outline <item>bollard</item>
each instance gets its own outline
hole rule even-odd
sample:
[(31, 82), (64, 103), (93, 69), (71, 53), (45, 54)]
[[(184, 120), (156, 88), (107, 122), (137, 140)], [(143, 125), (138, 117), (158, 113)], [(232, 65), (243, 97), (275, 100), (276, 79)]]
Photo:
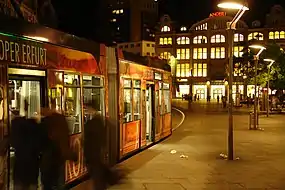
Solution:
[[(252, 112), (250, 112), (249, 117), (249, 128), (250, 130), (254, 128), (251, 126), (254, 126), (255, 116), (254, 118), (254, 113)], [(256, 120), (257, 127), (259, 124), (259, 113), (257, 113), (257, 119), (256, 117), (257, 122)]]

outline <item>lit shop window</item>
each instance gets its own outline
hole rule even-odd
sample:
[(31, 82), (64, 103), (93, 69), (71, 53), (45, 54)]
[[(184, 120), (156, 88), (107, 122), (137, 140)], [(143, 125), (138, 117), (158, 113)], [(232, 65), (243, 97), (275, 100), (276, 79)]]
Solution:
[(176, 71), (176, 76), (179, 77), (187, 77), (191, 76), (190, 64), (188, 63), (184, 63), (182, 64), (177, 64)]
[(193, 59), (207, 59), (207, 48), (194, 48), (193, 51)]
[(242, 56), (244, 52), (243, 51), (244, 47), (242, 46), (235, 46), (234, 49), (234, 56), (237, 57), (242, 57)]
[(168, 26), (164, 26), (161, 28), (161, 32), (170, 32), (170, 27)]
[(234, 33), (234, 42), (239, 42), (244, 41), (244, 35), (236, 33), (235, 35)]
[(133, 81), (129, 79), (124, 79), (124, 122), (130, 122), (135, 120), (139, 120), (141, 116), (140, 112), (141, 106), (141, 88), (141, 81), (139, 80), (135, 80)]
[(224, 59), (225, 57), (225, 47), (218, 47), (214, 48), (211, 48), (211, 59)]
[(164, 52), (160, 54), (160, 58), (168, 60), (169, 58), (170, 60), (171, 54), (168, 52)]
[(181, 37), (177, 38), (177, 44), (182, 45), (186, 44), (190, 44), (190, 38), (188, 37)]
[(186, 31), (187, 29), (187, 28), (183, 26), (183, 28), (182, 26), (180, 30), (182, 31)]
[(285, 39), (285, 32), (283, 31), (278, 32), (280, 31), (274, 31), (276, 32), (269, 32), (269, 39)]
[(194, 63), (193, 66), (193, 76), (196, 77), (207, 77), (207, 64), (205, 63)]
[(264, 41), (264, 35), (262, 33), (256, 32), (254, 32), (248, 35), (248, 40), (252, 40), (253, 39), (262, 41), (263, 39)]
[(177, 58), (178, 60), (183, 59), (181, 60), (186, 59), (190, 59), (190, 49), (188, 48), (186, 49), (177, 49)]
[(195, 38), (194, 36), (193, 43), (194, 44), (202, 44), (207, 43), (207, 37), (205, 36), (196, 36)]
[(207, 30), (208, 28), (208, 27), (207, 23), (205, 23), (201, 25), (196, 27), (195, 30)]
[(171, 45), (172, 43), (172, 38), (160, 38), (160, 40), (159, 44), (162, 45)]
[(220, 35), (215, 35), (211, 37), (211, 43), (224, 43), (225, 41), (225, 36), (223, 35), (218, 34)]

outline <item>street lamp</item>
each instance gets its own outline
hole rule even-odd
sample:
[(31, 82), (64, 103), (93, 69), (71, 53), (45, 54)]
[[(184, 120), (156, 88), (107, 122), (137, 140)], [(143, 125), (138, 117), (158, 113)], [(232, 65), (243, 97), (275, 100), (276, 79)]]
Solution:
[(265, 62), (269, 62), (268, 69), (268, 74), (267, 89), (267, 117), (269, 117), (269, 105), (270, 107), (269, 100), (270, 100), (269, 97), (269, 85), (270, 79), (269, 74), (270, 76), (270, 70), (271, 66), (275, 63), (275, 60), (269, 59), (264, 59)]
[(264, 46), (260, 45), (250, 45), (249, 48), (251, 48), (259, 50), (257, 54), (254, 56), (255, 66), (255, 74), (254, 81), (255, 89), (254, 94), (255, 92), (254, 101), (254, 125), (253, 129), (255, 130), (259, 129), (257, 127), (257, 122), (258, 118), (257, 113), (257, 107), (258, 103), (257, 100), (258, 102), (257, 95), (260, 93), (258, 92), (257, 91), (257, 68), (259, 60), (260, 55), (266, 48)]
[(232, 90), (233, 82), (233, 59), (234, 39), (234, 35), (236, 27), (236, 24), (240, 19), (245, 12), (245, 11), (249, 10), (244, 1), (237, 0), (233, 1), (227, 0), (222, 0), (218, 5), (218, 7), (226, 9), (231, 9), (238, 10), (238, 12), (234, 17), (232, 21), (227, 23), (227, 30), (228, 36), (227, 36), (229, 44), (228, 49), (229, 71), (229, 83), (228, 81), (229, 87), (229, 116), (228, 137), (228, 157), (229, 161), (234, 159), (233, 142), (233, 100), (232, 96), (233, 94)]

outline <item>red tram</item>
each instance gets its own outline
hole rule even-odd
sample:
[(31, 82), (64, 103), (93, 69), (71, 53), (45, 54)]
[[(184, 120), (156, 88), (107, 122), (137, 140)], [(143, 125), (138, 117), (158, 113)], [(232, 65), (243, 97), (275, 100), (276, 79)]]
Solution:
[[(91, 118), (85, 106), (85, 102), (92, 102), (92, 106), (101, 113), (102, 117), (110, 121), (111, 125), (106, 125), (108, 142), (103, 156), (108, 164), (115, 164), (125, 157), (154, 143), (170, 135), (172, 131), (171, 126), (171, 92), (172, 86), (170, 70), (167, 64), (159, 60), (138, 57), (138, 59), (129, 59), (127, 54), (115, 49), (79, 38), (51, 29), (31, 24), (16, 22), (20, 26), (17, 30), (8, 26), (0, 25), (0, 76), (0, 143), (3, 142), (4, 137), (9, 136), (10, 123), (15, 109), (19, 115), (30, 117), (36, 117), (40, 116), (41, 107), (48, 106), (64, 113), (68, 122), (70, 130), (70, 141), (72, 148), (78, 152), (79, 159), (77, 163), (67, 162), (64, 170), (65, 178), (62, 184), (69, 185), (81, 179), (87, 174), (82, 149), (82, 133), (84, 133), (84, 124)], [(13, 147), (0, 155), (0, 189), (8, 189), (12, 180), (9, 175), (12, 168), (13, 156)], [(24, 100), (28, 100), (28, 112), (24, 111)]]

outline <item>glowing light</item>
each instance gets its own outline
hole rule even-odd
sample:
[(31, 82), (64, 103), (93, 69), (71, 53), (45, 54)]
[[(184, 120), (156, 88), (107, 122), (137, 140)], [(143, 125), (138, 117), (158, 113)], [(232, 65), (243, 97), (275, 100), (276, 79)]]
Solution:
[(224, 2), (219, 4), (218, 3), (218, 7), (227, 9), (231, 9), (244, 10), (248, 10), (250, 9), (246, 6), (242, 4), (234, 2)]
[(265, 50), (266, 48), (264, 46), (260, 45), (251, 45), (248, 47), (255, 49), (260, 49)]
[(46, 38), (37, 36), (24, 36), (24, 37), (36, 40), (39, 41), (48, 42), (50, 41)]
[(264, 59), (264, 61), (269, 62), (274, 62), (274, 60), (272, 59)]

